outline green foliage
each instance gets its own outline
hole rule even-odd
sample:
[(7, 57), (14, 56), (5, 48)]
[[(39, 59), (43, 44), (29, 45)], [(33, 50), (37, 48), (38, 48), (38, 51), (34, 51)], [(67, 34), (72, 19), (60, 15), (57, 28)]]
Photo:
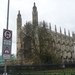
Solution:
[[(49, 63), (57, 63), (60, 62), (59, 55), (58, 53), (56, 54), (56, 52), (55, 52), (57, 49), (55, 45), (55, 41), (52, 38), (51, 34), (50, 34), (47, 23), (43, 21), (43, 22), (41, 22), (42, 23), (42, 27), (41, 24), (39, 25), (39, 47), (40, 47), (39, 59), (40, 58), (41, 63), (45, 63), (45, 64), (48, 63), (49, 64)], [(58, 54), (58, 55), (57, 54)], [(57, 56), (56, 56), (57, 55)]]
[[(45, 21), (41, 22), (38, 24), (38, 30), (39, 44), (39, 53), (38, 53), (35, 42), (34, 33), (35, 33), (34, 30), (35, 27), (29, 23), (27, 24), (30, 24), (26, 26), (31, 26), (27, 28), (33, 28), (29, 30), (31, 31), (27, 30), (29, 29), (26, 30), (27, 34), (27, 35), (31, 35), (33, 37), (29, 37), (31, 38), (31, 40), (27, 40), (30, 42), (25, 42), (26, 44), (25, 45), (25, 49), (29, 49), (27, 51), (29, 51), (27, 55), (29, 54), (29, 57), (28, 57), (31, 62), (34, 61), (34, 63), (45, 63), (43, 64), (48, 63), (48, 64), (51, 63), (56, 63), (60, 62), (60, 58), (59, 60), (60, 55), (59, 52), (56, 52), (57, 48), (55, 44), (55, 42), (52, 36), (51, 35), (50, 31), (46, 22)], [(32, 54), (30, 50), (32, 49), (30, 49), (32, 42), (33, 44), (33, 50)], [(25, 54), (25, 58), (26, 57), (26, 50), (24, 54)], [(26, 38), (25, 40), (27, 41)]]
[(49, 54), (51, 53), (45, 52), (41, 53), (40, 53), (39, 57), (40, 56), (41, 63), (43, 63), (47, 64), (52, 63), (52, 56)]
[(11, 57), (11, 59), (7, 61), (7, 65), (16, 65), (17, 60), (14, 54), (12, 54)]

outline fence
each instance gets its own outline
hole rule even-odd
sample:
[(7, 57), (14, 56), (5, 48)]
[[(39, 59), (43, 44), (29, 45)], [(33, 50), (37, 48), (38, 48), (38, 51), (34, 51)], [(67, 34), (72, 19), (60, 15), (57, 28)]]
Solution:
[[(75, 75), (75, 64), (34, 64), (32, 65), (19, 65), (7, 66), (7, 73), (10, 75)], [(2, 75), (4, 72), (4, 66), (0, 66), (0, 71)], [(64, 65), (64, 66), (63, 67), (63, 65)]]

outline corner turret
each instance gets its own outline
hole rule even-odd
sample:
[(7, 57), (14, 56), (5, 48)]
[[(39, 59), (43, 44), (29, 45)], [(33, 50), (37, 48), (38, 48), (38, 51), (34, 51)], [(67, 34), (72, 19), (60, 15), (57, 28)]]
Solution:
[(39, 52), (39, 42), (38, 29), (38, 16), (37, 7), (35, 5), (35, 1), (34, 4), (32, 14), (32, 18), (33, 30), (34, 35), (35, 45), (37, 47), (35, 47), (38, 52)]
[(20, 11), (18, 11), (17, 20), (17, 54), (18, 64), (22, 64), (21, 63), (22, 58), (20, 57), (21, 55), (21, 33), (22, 21)]
[(62, 31), (60, 26), (60, 34), (62, 34)]
[(36, 21), (38, 24), (38, 13), (37, 8), (35, 4), (35, 1), (34, 4), (32, 14), (32, 19), (33, 25)]
[(22, 24), (21, 13), (20, 15), (20, 10), (18, 11), (17, 20), (17, 29), (18, 27), (21, 28)]

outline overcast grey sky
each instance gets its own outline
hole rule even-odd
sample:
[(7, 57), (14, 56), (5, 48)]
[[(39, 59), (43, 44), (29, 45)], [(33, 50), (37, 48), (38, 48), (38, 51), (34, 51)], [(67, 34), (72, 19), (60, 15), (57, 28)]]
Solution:
[[(20, 10), (22, 17), (22, 25), (25, 25), (23, 24), (27, 22), (25, 21), (32, 21), (32, 11), (33, 3), (35, 2), (37, 7), (38, 13), (38, 17), (39, 21), (41, 21), (45, 20), (47, 22), (52, 24), (51, 27), (52, 25), (52, 30), (54, 30), (55, 25), (57, 26), (57, 30), (59, 33), (59, 29), (61, 26), (62, 32), (64, 32), (64, 28), (66, 29), (66, 33), (68, 33), (68, 30), (70, 30), (71, 34), (73, 30), (75, 33), (75, 0), (10, 0), (9, 15), (9, 28), (7, 28), (13, 31), (12, 44), (12, 55), (13, 53), (16, 54), (16, 20), (18, 12), (18, 10)], [(0, 0), (0, 55), (2, 51), (2, 41), (3, 33), (3, 29), (6, 28), (7, 16), (7, 6), (8, 0)]]

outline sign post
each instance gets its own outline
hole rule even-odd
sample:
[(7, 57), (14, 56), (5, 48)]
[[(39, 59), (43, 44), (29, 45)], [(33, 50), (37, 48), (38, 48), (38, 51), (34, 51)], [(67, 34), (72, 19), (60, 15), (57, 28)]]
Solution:
[(11, 58), (11, 50), (12, 38), (12, 31), (8, 30), (8, 26), (9, 16), (9, 1), (11, 0), (8, 0), (7, 15), (7, 26), (6, 24), (7, 28), (6, 26), (7, 29), (4, 29), (3, 32), (3, 40), (2, 53), (2, 57), (5, 61), (5, 62), (4, 75), (8, 74), (6, 72), (6, 60)]
[(5, 64), (4, 73), (5, 71), (4, 75), (8, 74), (6, 72), (6, 60), (11, 59), (11, 51), (12, 39), (12, 31), (7, 29), (4, 29), (3, 32), (3, 40), (2, 53), (2, 57), (5, 61)]
[(11, 58), (11, 51), (12, 39), (12, 31), (10, 30), (4, 29), (3, 32), (3, 42), (2, 53), (2, 57), (5, 61), (6, 60)]

